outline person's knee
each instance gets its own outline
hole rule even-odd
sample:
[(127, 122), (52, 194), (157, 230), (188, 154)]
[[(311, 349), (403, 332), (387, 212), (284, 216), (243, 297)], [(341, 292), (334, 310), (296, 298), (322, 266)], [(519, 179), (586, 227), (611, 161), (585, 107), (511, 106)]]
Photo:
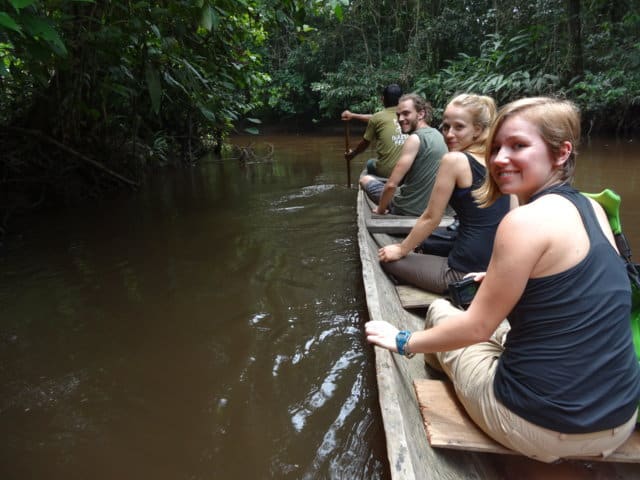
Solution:
[(432, 302), (429, 308), (432, 312), (433, 315), (437, 312), (441, 312), (443, 314), (448, 315), (452, 314), (459, 313), (459, 309), (456, 309), (452, 304), (447, 298), (438, 298)]
[(366, 164), (366, 170), (368, 174), (376, 174), (377, 170), (376, 169), (376, 160), (374, 159), (369, 159)]
[(453, 306), (449, 300), (445, 298), (441, 298), (433, 301), (429, 307), (426, 318), (426, 328), (429, 328), (451, 316), (455, 315), (461, 312), (460, 310)]
[(367, 184), (373, 180), (373, 177), (369, 175), (365, 175), (361, 177), (359, 181), (360, 184), (363, 188), (367, 186)]

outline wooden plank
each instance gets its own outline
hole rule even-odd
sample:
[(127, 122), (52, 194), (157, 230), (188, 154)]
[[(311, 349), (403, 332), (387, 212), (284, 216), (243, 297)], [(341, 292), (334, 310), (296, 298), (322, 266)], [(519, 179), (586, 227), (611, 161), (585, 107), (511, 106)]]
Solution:
[(409, 285), (396, 285), (396, 290), (400, 299), (402, 306), (407, 309), (427, 308), (435, 299), (443, 298), (443, 296), (435, 293), (425, 291), (419, 288)]
[(414, 226), (416, 221), (416, 217), (403, 217), (395, 216), (393, 219), (386, 215), (384, 216), (373, 216), (366, 221), (366, 228), (372, 233), (404, 234), (405, 235), (409, 233)]
[[(516, 455), (520, 454), (499, 444), (484, 433), (470, 418), (457, 398), (453, 386), (450, 382), (426, 379), (418, 379), (413, 382), (422, 415), (428, 440), (432, 447), (490, 453)], [(640, 463), (640, 431), (636, 430), (627, 441), (608, 457), (572, 457), (572, 459), (605, 462)]]
[[(368, 208), (364, 208), (362, 213), (367, 228), (370, 233), (383, 233), (395, 235), (407, 235), (414, 226), (418, 218), (415, 216), (395, 215), (389, 214), (383, 215), (375, 214), (371, 211), (377, 206), (366, 194), (363, 194), (365, 203)], [(444, 216), (438, 226), (447, 226), (454, 222), (454, 218), (449, 216)]]
[(362, 210), (362, 215), (368, 230), (372, 233), (403, 234), (405, 235), (409, 233), (415, 224), (417, 217), (392, 215), (379, 215), (372, 212), (376, 205), (364, 194), (364, 198), (365, 206)]
[(499, 444), (482, 432), (468, 416), (457, 398), (451, 382), (424, 379), (414, 380), (414, 386), (429, 442), (433, 447), (437, 447), (491, 453), (515, 453)]

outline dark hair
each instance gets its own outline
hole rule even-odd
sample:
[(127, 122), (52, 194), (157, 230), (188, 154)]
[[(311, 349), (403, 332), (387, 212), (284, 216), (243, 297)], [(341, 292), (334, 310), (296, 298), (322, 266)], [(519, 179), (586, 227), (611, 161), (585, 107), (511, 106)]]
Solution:
[(399, 98), (403, 95), (402, 88), (397, 84), (390, 84), (385, 87), (382, 94), (383, 98), (383, 103), (386, 108), (398, 105)]

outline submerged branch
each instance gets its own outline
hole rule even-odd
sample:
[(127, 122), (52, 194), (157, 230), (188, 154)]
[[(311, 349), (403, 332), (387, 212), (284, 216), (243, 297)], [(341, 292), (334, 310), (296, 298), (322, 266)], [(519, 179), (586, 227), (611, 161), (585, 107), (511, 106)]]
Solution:
[(272, 160), (275, 148), (272, 143), (265, 143), (266, 147), (266, 151), (262, 151), (258, 152), (258, 148), (251, 143), (247, 146), (232, 145), (233, 152), (238, 156), (233, 158), (235, 158), (242, 162), (248, 162), (252, 163), (257, 162), (268, 162)]
[(9, 127), (11, 130), (28, 135), (32, 136), (51, 144), (102, 171), (124, 183), (134, 187), (139, 187), (139, 183), (127, 178), (112, 170), (103, 164), (97, 161), (92, 159), (81, 153), (76, 151), (60, 142), (46, 135), (39, 131), (17, 127)]

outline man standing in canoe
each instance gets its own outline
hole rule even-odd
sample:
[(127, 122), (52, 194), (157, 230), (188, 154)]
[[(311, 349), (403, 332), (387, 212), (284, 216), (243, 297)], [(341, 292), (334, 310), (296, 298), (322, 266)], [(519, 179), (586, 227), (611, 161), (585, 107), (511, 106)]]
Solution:
[(371, 142), (375, 141), (377, 158), (368, 159), (366, 166), (368, 174), (388, 178), (397, 162), (407, 135), (402, 132), (396, 116), (396, 109), (399, 99), (402, 95), (402, 88), (396, 84), (390, 84), (385, 87), (382, 93), (382, 101), (385, 109), (374, 114), (355, 114), (346, 109), (341, 116), (343, 121), (354, 119), (360, 120), (368, 123), (366, 130), (361, 141), (354, 149), (350, 149), (345, 155), (345, 160), (350, 161), (357, 155), (367, 149)]
[(360, 178), (360, 185), (370, 198), (378, 205), (373, 213), (382, 214), (389, 213), (398, 215), (421, 216), (429, 200), (441, 159), (448, 150), (441, 133), (429, 126), (432, 114), (432, 106), (417, 94), (406, 94), (401, 97), (396, 110), (398, 121), (403, 133), (409, 134), (403, 146), (400, 157), (389, 178), (385, 181), (368, 174)]

